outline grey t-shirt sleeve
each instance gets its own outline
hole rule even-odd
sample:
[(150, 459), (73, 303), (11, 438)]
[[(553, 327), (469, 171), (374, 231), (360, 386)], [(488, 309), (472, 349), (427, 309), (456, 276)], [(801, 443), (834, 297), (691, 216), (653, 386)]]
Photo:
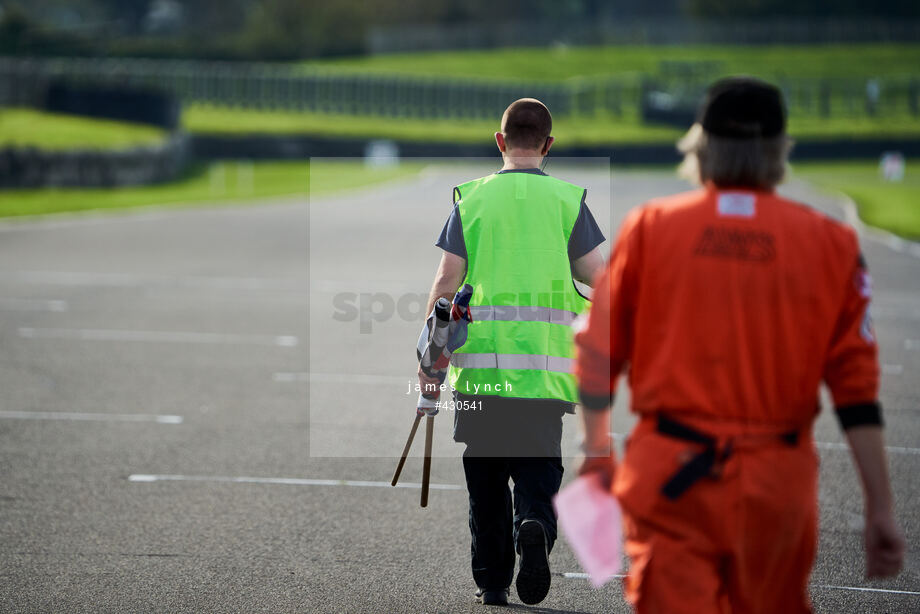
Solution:
[(578, 215), (568, 242), (568, 254), (571, 262), (587, 254), (599, 245), (604, 242), (605, 238), (592, 214), (586, 204), (586, 190), (583, 195)]
[(435, 244), (438, 247), (446, 251), (461, 257), (467, 260), (467, 254), (460, 215), (458, 206), (454, 205), (453, 209), (438, 238)]

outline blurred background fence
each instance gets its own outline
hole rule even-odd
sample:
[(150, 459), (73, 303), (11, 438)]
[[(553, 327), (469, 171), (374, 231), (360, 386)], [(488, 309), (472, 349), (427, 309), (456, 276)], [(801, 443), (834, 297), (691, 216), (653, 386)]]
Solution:
[(920, 40), (920, 20), (867, 17), (861, 19), (833, 17), (766, 17), (739, 19), (688, 19), (684, 16), (657, 16), (653, 18), (620, 17), (612, 19), (549, 21), (481, 21), (463, 24), (425, 24), (383, 25), (370, 28), (367, 37), (368, 52), (374, 54), (384, 53), (494, 48), (515, 46), (532, 47), (550, 44), (585, 45), (682, 45), (705, 44), (755, 45), (772, 44), (841, 44), (887, 42), (913, 43)]
[[(0, 105), (42, 107), (49, 87), (58, 82), (143, 88), (173, 95), (183, 104), (193, 103), (260, 110), (305, 111), (334, 114), (421, 118), (496, 118), (510, 101), (527, 95), (546, 101), (556, 117), (625, 116), (667, 121), (669, 109), (684, 121), (718, 67), (717, 63), (663, 62), (657, 74), (584, 77), (553, 83), (338, 73), (288, 64), (166, 60), (68, 58), (64, 59), (0, 58)], [(875, 78), (774, 78), (784, 91), (793, 115), (821, 117), (867, 117), (899, 114), (920, 116), (920, 67), (916, 74), (891, 75)]]
[(80, 149), (65, 151), (46, 151), (35, 148), (0, 148), (0, 188), (69, 187), (112, 187), (153, 184), (173, 180), (181, 174), (189, 159), (190, 149), (188, 135), (175, 133), (161, 143), (116, 150)]

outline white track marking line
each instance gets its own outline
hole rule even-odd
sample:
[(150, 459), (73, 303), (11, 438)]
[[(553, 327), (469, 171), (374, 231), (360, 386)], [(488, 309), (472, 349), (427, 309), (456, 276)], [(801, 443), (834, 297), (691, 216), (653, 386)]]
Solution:
[(867, 236), (885, 245), (890, 249), (897, 252), (907, 254), (916, 258), (920, 258), (920, 243), (904, 239), (887, 231), (877, 228), (867, 226), (858, 215), (858, 208), (855, 202), (847, 195), (839, 193), (843, 208), (845, 221), (856, 229), (857, 233), (862, 236)]
[(811, 587), (818, 588), (844, 590), (893, 594), (920, 595), (920, 592), (903, 590), (874, 588), (868, 587), (861, 587), (837, 585), (816, 584)]
[[(186, 205), (188, 202), (165, 202), (158, 204), (133, 207), (116, 212), (103, 209), (72, 212), (64, 212), (28, 215), (0, 221), (0, 232), (42, 231), (79, 226), (91, 226), (158, 221), (184, 216), (204, 215), (228, 209), (226, 201), (200, 201), (195, 208), (178, 208), (173, 205)], [(303, 196), (295, 194), (253, 199), (249, 202), (260, 202), (263, 209), (275, 208), (279, 209), (294, 206), (302, 207), (307, 204), (305, 190)], [(304, 208), (304, 219), (308, 216)]]
[(68, 310), (67, 302), (62, 300), (46, 300), (28, 299), (6, 298), (0, 298), (0, 310), (9, 311), (48, 312), (62, 313)]
[[(859, 587), (838, 585), (818, 584), (813, 584), (811, 588), (816, 588), (868, 592), (872, 592), (892, 594), (920, 595), (920, 592), (903, 590), (874, 588), (868, 587)], [(590, 579), (589, 574), (581, 572), (562, 572), (561, 576), (568, 579)], [(615, 574), (612, 578), (625, 578), (626, 574)]]
[(411, 294), (425, 297), (428, 291), (416, 284), (400, 280), (383, 281), (379, 280), (362, 280), (346, 281), (338, 279), (322, 279), (310, 278), (310, 292), (330, 293), (347, 292), (355, 293), (357, 299), (357, 293), (378, 293)]
[[(146, 483), (164, 481), (201, 482), (273, 484), (307, 486), (339, 486), (362, 487), (392, 487), (390, 482), (350, 480), (267, 477), (266, 477), (181, 475), (131, 474), (127, 479), (131, 482), (142, 482)], [(428, 487), (433, 490), (465, 490), (466, 486), (450, 484), (432, 484)], [(399, 482), (395, 488), (404, 488), (421, 489), (421, 483), (405, 482)]]
[[(586, 573), (580, 572), (562, 572), (561, 576), (568, 579), (589, 579), (590, 575)], [(615, 574), (610, 578), (625, 578), (627, 574)]]
[(368, 385), (387, 384), (399, 384), (403, 386), (409, 384), (415, 385), (409, 377), (394, 375), (355, 374), (339, 373), (318, 373), (296, 372), (277, 372), (272, 375), (273, 381), (281, 383), (304, 382), (330, 383), (337, 384), (364, 384)]
[(903, 447), (893, 446), (886, 446), (885, 448), (888, 452), (896, 454), (920, 455), (920, 448)]
[(308, 373), (304, 372), (277, 372), (272, 374), (272, 381), (280, 383), (303, 382), (308, 381)]
[(22, 327), (18, 329), (19, 337), (31, 339), (66, 339), (88, 341), (119, 341), (142, 342), (179, 343), (256, 345), (287, 347), (296, 347), (299, 343), (298, 337), (289, 335), (271, 335), (204, 333), (175, 331), (148, 331), (124, 330), (40, 328)]
[[(829, 442), (815, 441), (815, 447), (820, 450), (843, 451), (849, 451), (849, 447), (847, 444), (838, 442)], [(920, 448), (893, 446), (885, 446), (887, 452), (895, 454), (920, 455)], [(624, 441), (628, 435), (627, 434), (611, 432), (611, 436), (618, 442)]]
[[(837, 450), (848, 451), (849, 449), (848, 444), (833, 442), (824, 442), (816, 441), (815, 444), (816, 448), (826, 450)], [(920, 448), (892, 446), (886, 446), (885, 448), (889, 453), (896, 454), (920, 455)]]
[[(222, 306), (274, 305), (281, 306), (291, 305), (301, 307), (308, 303), (310, 296), (306, 293), (290, 291), (270, 290), (257, 293), (233, 294), (225, 293), (211, 300), (219, 300)], [(166, 288), (159, 287), (155, 288), (147, 288), (144, 293), (146, 299), (144, 309), (155, 309), (172, 308), (179, 300), (187, 300), (188, 294), (184, 293), (184, 289)]]
[(177, 276), (150, 274), (44, 271), (0, 271), (0, 282), (11, 282), (38, 285), (52, 285), (72, 287), (88, 286), (97, 287), (132, 288), (155, 286), (160, 287), (170, 287), (260, 291), (267, 290), (304, 290), (304, 283), (297, 280), (282, 278), (221, 277), (213, 276)]
[(60, 420), (79, 421), (141, 422), (153, 422), (161, 424), (180, 424), (184, 421), (182, 416), (174, 415), (126, 414), (89, 413), (77, 412), (16, 411), (15, 411), (0, 411), (0, 419)]

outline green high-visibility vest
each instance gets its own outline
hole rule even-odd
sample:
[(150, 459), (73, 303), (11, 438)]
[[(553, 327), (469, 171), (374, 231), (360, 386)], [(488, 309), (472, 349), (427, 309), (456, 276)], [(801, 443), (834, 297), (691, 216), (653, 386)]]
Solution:
[(524, 398), (541, 398), (577, 402), (577, 392), (572, 370), (574, 353), (572, 321), (587, 308), (587, 300), (575, 289), (568, 253), (568, 243), (586, 191), (580, 187), (536, 172), (509, 172), (493, 174), (458, 186), (454, 193), (460, 216), (467, 253), (467, 273), (464, 281), (475, 288), (470, 303), (473, 320), (468, 329), (467, 341), (452, 357), (449, 380), (459, 393)]

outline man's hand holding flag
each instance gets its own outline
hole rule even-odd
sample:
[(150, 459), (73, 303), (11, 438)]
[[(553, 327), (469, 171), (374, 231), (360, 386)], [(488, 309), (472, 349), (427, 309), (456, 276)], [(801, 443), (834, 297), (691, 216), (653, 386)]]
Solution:
[(437, 301), (432, 312), (427, 318), (420, 335), (417, 346), (417, 356), (419, 360), (419, 372), (420, 394), (418, 400), (416, 417), (391, 483), (395, 487), (405, 462), (421, 417), (426, 414), (426, 436), (421, 498), (421, 507), (427, 506), (428, 487), (430, 475), (431, 443), (433, 432), (433, 418), (438, 413), (441, 403), (440, 398), (441, 388), (446, 378), (451, 358), (454, 351), (465, 343), (467, 336), (467, 328), (472, 319), (469, 304), (473, 289), (471, 285), (465, 284), (456, 294), (452, 304), (442, 297)]

